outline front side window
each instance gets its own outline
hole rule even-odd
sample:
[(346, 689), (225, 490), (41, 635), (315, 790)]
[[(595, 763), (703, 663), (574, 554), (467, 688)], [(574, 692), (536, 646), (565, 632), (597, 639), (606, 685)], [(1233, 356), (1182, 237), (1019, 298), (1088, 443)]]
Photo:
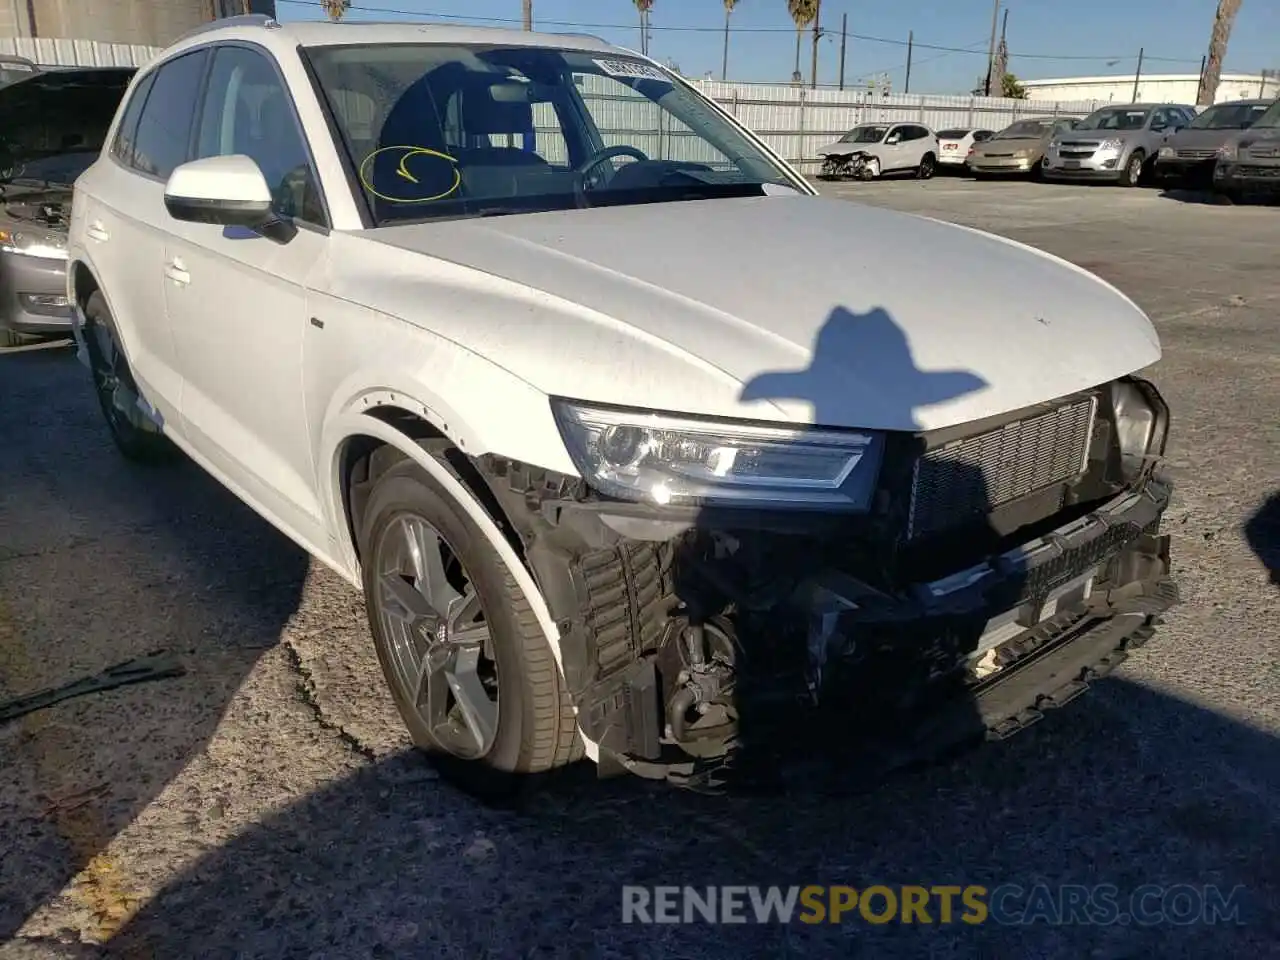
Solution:
[(703, 198), (762, 195), (766, 184), (803, 189), (779, 164), (691, 89), (649, 64), (624, 56), (608, 56), (557, 48), (399, 44), (369, 46), (315, 47), (304, 50), (339, 129), (340, 148), (346, 151), (377, 223)]
[(176, 167), (188, 160), (191, 133), (208, 50), (200, 50), (176, 58), (160, 67), (139, 119), (134, 146), (133, 167), (141, 172), (166, 180)]
[(1090, 115), (1081, 125), (1081, 129), (1092, 130), (1139, 130), (1144, 128), (1148, 119), (1151, 115), (1152, 110), (1119, 108), (1103, 108)]
[(246, 48), (228, 46), (215, 51), (193, 159), (242, 154), (254, 160), (263, 173), (273, 197), (275, 213), (322, 226), (327, 225), (319, 187), (292, 102), (272, 63), (262, 54)]

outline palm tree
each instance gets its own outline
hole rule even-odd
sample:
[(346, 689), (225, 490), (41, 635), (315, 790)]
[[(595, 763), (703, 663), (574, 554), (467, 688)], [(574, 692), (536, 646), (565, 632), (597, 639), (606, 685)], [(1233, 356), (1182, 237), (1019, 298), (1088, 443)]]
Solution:
[(634, 0), (635, 5), (639, 13), (641, 37), (641, 52), (647, 56), (648, 51), (648, 15), (653, 5), (654, 0)]
[(727, 81), (727, 74), (730, 34), (730, 27), (731, 17), (738, 0), (724, 0), (725, 12), (725, 23), (724, 50), (722, 72), (722, 81)]
[(812, 24), (817, 17), (818, 5), (818, 0), (788, 0), (788, 11), (796, 25), (797, 34), (795, 67), (793, 78), (794, 82), (802, 82), (803, 78), (800, 67), (801, 61), (803, 34), (804, 30)]
[(1209, 49), (1197, 96), (1197, 105), (1209, 105), (1213, 103), (1219, 83), (1223, 61), (1227, 48), (1234, 21), (1241, 5), (1241, 0), (1219, 0), (1212, 30)]
[(321, 0), (321, 6), (331, 21), (338, 22), (350, 7), (350, 0)]

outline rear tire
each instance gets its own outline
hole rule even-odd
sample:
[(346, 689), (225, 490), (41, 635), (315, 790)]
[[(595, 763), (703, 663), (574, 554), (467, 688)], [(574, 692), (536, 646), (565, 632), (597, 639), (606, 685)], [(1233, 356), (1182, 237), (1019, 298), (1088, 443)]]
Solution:
[[(545, 774), (579, 760), (584, 752), (572, 702), (551, 649), (524, 593), (482, 530), (453, 497), (415, 463), (407, 459), (392, 466), (373, 480), (361, 530), (363, 585), (375, 650), (397, 707), (414, 742), (450, 781), (484, 800), (507, 799), (527, 785), (532, 775)], [(419, 619), (405, 618), (396, 596), (426, 604)], [(472, 644), (471, 661), (465, 661), (463, 649)], [(439, 666), (423, 667), (429, 659)]]
[(926, 180), (931, 179), (934, 175), (936, 171), (936, 159), (933, 153), (929, 152), (924, 155), (917, 170), (917, 175), (919, 179)]
[(94, 291), (87, 300), (84, 309), (86, 322), (85, 335), (96, 397), (116, 446), (127, 459), (138, 462), (151, 463), (169, 462), (178, 458), (178, 450), (158, 428), (144, 422), (135, 405), (140, 393), (119, 343), (118, 332), (101, 291)]

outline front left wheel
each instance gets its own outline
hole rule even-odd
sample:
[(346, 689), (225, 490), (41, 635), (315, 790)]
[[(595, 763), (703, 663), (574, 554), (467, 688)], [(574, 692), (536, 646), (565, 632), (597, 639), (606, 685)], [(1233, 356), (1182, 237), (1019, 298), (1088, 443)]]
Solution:
[(361, 537), (364, 593), (377, 654), (397, 707), (415, 743), (457, 784), (479, 795), (507, 796), (533, 774), (546, 773), (576, 761), (584, 753), (571, 701), (551, 650), (528, 601), (486, 534), (444, 488), (412, 461), (403, 460), (372, 481)]

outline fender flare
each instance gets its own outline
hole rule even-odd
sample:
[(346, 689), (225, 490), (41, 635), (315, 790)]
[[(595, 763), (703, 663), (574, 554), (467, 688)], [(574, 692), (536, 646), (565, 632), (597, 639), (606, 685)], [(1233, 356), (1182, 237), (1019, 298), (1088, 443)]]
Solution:
[[(559, 630), (535, 581), (493, 519), (465, 486), (447, 469), (410, 438), (390, 425), (349, 408), (325, 426), (321, 463), (327, 464), (328, 503), (336, 518), (345, 518), (341, 483), (337, 481), (342, 447), (353, 436), (369, 436), (393, 446), (422, 469), (449, 494), (475, 524), (501, 558), (528, 601), (554, 657), (562, 678), (564, 669)], [(334, 528), (342, 538), (339, 549), (357, 584), (360, 583), (354, 545), (348, 540), (346, 523), (335, 523)], [(584, 743), (586, 756), (594, 762), (599, 762), (599, 744), (586, 736), (579, 721), (577, 730)], [(575, 718), (579, 713), (578, 706), (573, 704)]]

